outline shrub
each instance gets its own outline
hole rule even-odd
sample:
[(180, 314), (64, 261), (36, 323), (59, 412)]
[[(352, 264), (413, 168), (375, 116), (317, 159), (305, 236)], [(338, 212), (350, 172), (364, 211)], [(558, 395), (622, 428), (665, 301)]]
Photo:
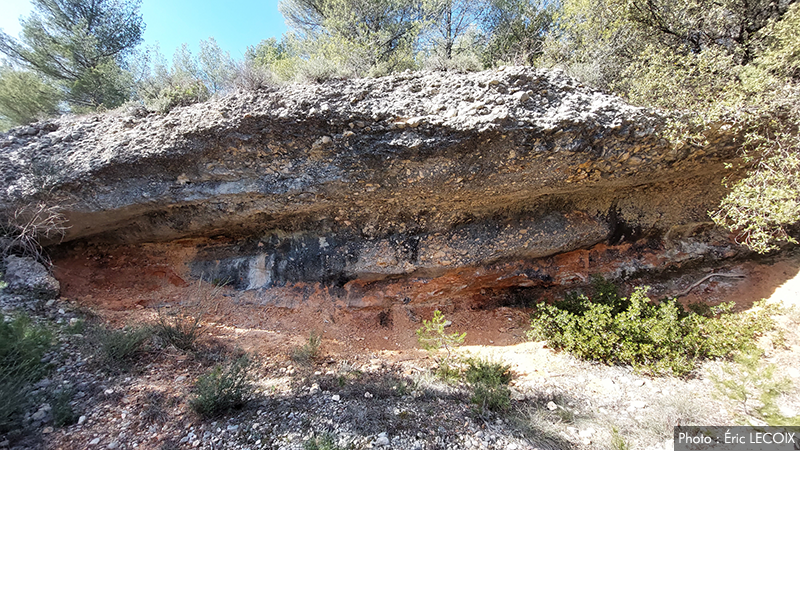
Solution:
[(145, 342), (152, 336), (152, 330), (148, 327), (126, 327), (120, 330), (99, 329), (96, 334), (100, 348), (101, 354), (106, 365), (115, 367), (126, 368), (143, 352)]
[(190, 314), (182, 312), (167, 315), (159, 314), (159, 320), (156, 326), (156, 334), (169, 344), (182, 351), (189, 351), (193, 349), (199, 337), (203, 333), (203, 328), (201, 320), (203, 315), (198, 313)]
[(509, 408), (511, 399), (510, 392), (507, 386), (491, 386), (484, 384), (475, 384), (470, 399), (471, 402), (476, 405), (476, 411), (481, 414), (488, 411), (495, 412), (502, 412)]
[(252, 394), (253, 388), (250, 379), (251, 364), (249, 356), (245, 355), (224, 366), (218, 365), (197, 380), (193, 391), (194, 396), (190, 401), (190, 407), (202, 416), (207, 417), (222, 414), (231, 410), (241, 408)]
[(187, 106), (208, 100), (211, 95), (208, 89), (202, 81), (193, 81), (185, 83), (172, 85), (161, 90), (158, 95), (154, 98), (146, 100), (146, 106), (150, 110), (164, 114), (168, 113), (176, 107)]
[(509, 408), (511, 400), (510, 392), (508, 385), (512, 379), (511, 369), (509, 365), (499, 362), (494, 362), (481, 359), (471, 358), (465, 361), (467, 368), (464, 374), (465, 379), (472, 387), (472, 392), (470, 398), (471, 402), (476, 405), (476, 411), (482, 414), (488, 411), (499, 412)]
[(443, 348), (447, 351), (448, 359), (451, 355), (451, 350), (463, 344), (467, 333), (456, 332), (449, 334), (445, 333), (445, 328), (450, 324), (438, 309), (435, 311), (431, 320), (423, 320), (423, 326), (416, 331), (417, 338), (421, 347), (426, 350), (438, 350)]
[(46, 327), (33, 324), (27, 315), (19, 315), (9, 320), (0, 320), (0, 431), (8, 431), (18, 425), (21, 417), (29, 403), (27, 386), (44, 375), (48, 367), (42, 361), (44, 354), (52, 346), (52, 334)]
[(776, 364), (763, 364), (761, 360), (763, 353), (760, 348), (750, 348), (737, 354), (732, 364), (722, 365), (722, 375), (711, 375), (717, 394), (740, 403), (745, 413), (749, 413), (747, 403), (754, 400), (761, 406), (755, 408), (763, 420), (772, 426), (800, 426), (800, 417), (788, 418), (782, 415), (775, 402), (781, 394), (790, 390), (792, 386), (790, 378), (775, 378)]
[(59, 92), (40, 75), (34, 72), (15, 69), (3, 63), (0, 67), (0, 130), (28, 124), (42, 117), (50, 117), (58, 114)]
[(465, 372), (465, 377), (468, 382), (472, 384), (482, 384), (495, 387), (503, 385), (508, 385), (512, 379), (512, 375), (510, 366), (501, 362), (493, 362), (481, 359), (469, 358), (465, 362), (468, 366)]
[(71, 403), (74, 396), (74, 390), (70, 387), (62, 389), (54, 394), (51, 398), (53, 424), (57, 427), (64, 427), (74, 424), (78, 418), (73, 409)]
[(321, 344), (321, 335), (313, 331), (312, 331), (307, 342), (302, 346), (295, 348), (292, 352), (292, 359), (298, 362), (304, 363), (308, 363), (317, 357)]
[(335, 450), (339, 449), (335, 435), (330, 432), (324, 432), (310, 438), (303, 443), (303, 448), (306, 450)]
[(744, 162), (753, 168), (744, 178), (729, 186), (730, 192), (722, 201), (718, 210), (710, 215), (716, 223), (735, 232), (737, 241), (761, 254), (777, 249), (782, 242), (798, 243), (788, 231), (800, 221), (800, 135), (783, 133), (772, 137), (753, 135), (749, 136), (749, 145), (745, 145)]
[(214, 301), (222, 289), (226, 282), (215, 284), (210, 289), (201, 278), (191, 289), (186, 297), (177, 308), (168, 312), (158, 311), (158, 319), (154, 332), (167, 343), (183, 351), (189, 351), (194, 349), (197, 342), (205, 330), (203, 322), (207, 314), (212, 310)]
[(712, 316), (687, 311), (674, 299), (653, 302), (647, 297), (648, 287), (637, 287), (630, 297), (622, 297), (607, 282), (596, 280), (593, 300), (582, 294), (572, 294), (553, 304), (539, 303), (533, 316), (530, 337), (547, 341), (553, 348), (566, 350), (581, 359), (598, 361), (609, 364), (629, 364), (641, 371), (657, 374), (669, 372), (681, 376), (693, 371), (697, 360), (705, 358), (726, 358), (738, 351), (752, 346), (755, 338), (774, 326), (771, 317), (775, 310), (762, 305), (753, 313), (732, 313), (733, 303), (708, 308)]

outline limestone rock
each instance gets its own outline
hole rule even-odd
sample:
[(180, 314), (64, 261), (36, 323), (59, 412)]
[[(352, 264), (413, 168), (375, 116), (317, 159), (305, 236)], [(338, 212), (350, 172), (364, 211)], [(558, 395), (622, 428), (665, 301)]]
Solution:
[[(0, 213), (40, 198), (35, 173), (47, 166), (51, 196), (68, 199), (67, 232), (52, 243), (80, 240), (123, 245), (184, 240), (199, 249), (188, 266), (192, 276), (227, 282), (241, 290), (265, 290), (306, 281), (342, 289), (347, 282), (440, 277), (464, 272), (467, 282), (448, 286), (477, 294), (496, 285), (524, 287), (575, 283), (587, 278), (591, 256), (575, 258), (586, 263), (577, 272), (550, 257), (610, 247), (610, 276), (627, 276), (638, 269), (669, 268), (684, 261), (729, 253), (728, 237), (716, 235), (708, 216), (724, 193), (725, 162), (734, 162), (738, 143), (729, 130), (718, 128), (703, 148), (671, 148), (664, 137), (664, 116), (585, 86), (561, 72), (508, 67), (479, 73), (409, 72), (378, 78), (289, 85), (276, 90), (239, 91), (165, 114), (121, 110), (86, 116), (71, 115), (37, 125), (35, 135), (21, 128), (0, 135)], [(612, 248), (636, 242), (641, 246), (622, 253)]]
[(28, 295), (40, 298), (57, 298), (60, 293), (60, 284), (48, 271), (43, 265), (32, 258), (26, 257), (9, 256), (5, 262), (5, 280), (8, 286), (8, 290), (14, 293)]

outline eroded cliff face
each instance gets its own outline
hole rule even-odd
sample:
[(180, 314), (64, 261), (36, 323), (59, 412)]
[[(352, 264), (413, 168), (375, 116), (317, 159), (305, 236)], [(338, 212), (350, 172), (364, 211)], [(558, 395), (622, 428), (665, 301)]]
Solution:
[(162, 115), (134, 109), (80, 118), (66, 118), (15, 130), (0, 139), (1, 208), (12, 209), (46, 193), (69, 206), (67, 235), (54, 241), (62, 244), (179, 244), (193, 249), (175, 269), (185, 276), (218, 281), (268, 297), (290, 284), (311, 284), (346, 291), (356, 304), (376, 295), (378, 303), (407, 298), (410, 281), (431, 298), (445, 290), (481, 295), (496, 289), (569, 284), (598, 271), (617, 276), (734, 255), (737, 250), (724, 233), (710, 226), (708, 214), (723, 195), (724, 163), (733, 160), (738, 143), (724, 128), (709, 136), (707, 146), (674, 148), (663, 138), (664, 120), (658, 115), (586, 87), (557, 71), (510, 68), (471, 74), (408, 73), (377, 79), (288, 86), (274, 91), (241, 92)]

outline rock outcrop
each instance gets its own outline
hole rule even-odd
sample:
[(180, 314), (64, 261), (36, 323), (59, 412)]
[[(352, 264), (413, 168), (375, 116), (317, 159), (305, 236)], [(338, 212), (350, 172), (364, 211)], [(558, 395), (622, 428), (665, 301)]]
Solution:
[(228, 283), (245, 290), (267, 290), (300, 281), (354, 290), (377, 280), (460, 278), (471, 294), (504, 285), (522, 287), (569, 282), (605, 264), (616, 274), (678, 265), (691, 260), (730, 255), (736, 251), (727, 236), (712, 227), (707, 215), (723, 195), (724, 164), (735, 158), (736, 139), (721, 127), (704, 147), (672, 147), (663, 136), (665, 120), (659, 115), (582, 85), (558, 71), (541, 71), (517, 67), (469, 74), (407, 72), (384, 78), (295, 85), (269, 91), (239, 92), (162, 115), (135, 108), (84, 117), (67, 117), (14, 130), (0, 139), (1, 208), (8, 210), (46, 194), (67, 206), (68, 230), (59, 243), (81, 240), (114, 244), (179, 243), (195, 247), (182, 273)]
[(5, 278), (9, 291), (37, 298), (51, 299), (59, 297), (60, 289), (60, 284), (48, 271), (46, 267), (32, 258), (26, 257), (9, 256), (5, 261)]

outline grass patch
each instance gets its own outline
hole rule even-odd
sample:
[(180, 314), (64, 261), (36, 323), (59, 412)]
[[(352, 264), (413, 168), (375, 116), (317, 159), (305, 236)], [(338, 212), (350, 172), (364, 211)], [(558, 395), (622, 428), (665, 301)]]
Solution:
[(603, 363), (631, 365), (638, 371), (656, 375), (670, 373), (683, 377), (695, 368), (698, 360), (709, 358), (726, 358), (754, 346), (756, 338), (774, 327), (772, 317), (778, 309), (761, 303), (754, 312), (733, 313), (733, 302), (714, 307), (697, 306), (687, 312), (675, 298), (652, 302), (647, 295), (648, 287), (637, 287), (630, 297), (621, 296), (614, 285), (601, 279), (595, 279), (592, 299), (583, 294), (570, 294), (563, 300), (550, 304), (543, 302), (536, 306), (529, 334), (530, 339), (546, 340), (552, 348), (565, 350), (583, 360), (595, 360)]
[(100, 327), (95, 333), (95, 337), (98, 344), (103, 361), (107, 366), (124, 370), (130, 367), (135, 360), (144, 352), (145, 343), (152, 337), (152, 330), (148, 327), (126, 327), (119, 330), (112, 330)]
[(304, 442), (302, 447), (306, 450), (338, 450), (339, 448), (335, 436), (330, 432), (324, 432), (314, 436)]
[(0, 320), (0, 432), (8, 431), (18, 426), (29, 403), (28, 386), (42, 377), (49, 367), (41, 361), (44, 355), (53, 344), (53, 336), (49, 329), (43, 326), (34, 324), (27, 315), (20, 314), (8, 320)]
[(189, 291), (187, 297), (181, 302), (179, 306), (167, 311), (159, 309), (155, 332), (163, 341), (182, 351), (194, 351), (200, 338), (206, 330), (204, 322), (207, 315), (213, 310), (218, 297), (227, 281), (214, 282), (210, 288), (201, 278)]
[(630, 445), (620, 433), (618, 428), (615, 426), (611, 426), (611, 440), (610, 444), (612, 450), (626, 450), (630, 449)]
[(490, 361), (478, 358), (469, 358), (464, 361), (467, 366), (463, 376), (471, 387), (470, 401), (475, 405), (476, 410), (480, 415), (489, 412), (503, 412), (511, 406), (511, 394), (508, 385), (513, 378), (510, 366), (502, 362)]
[(71, 404), (75, 393), (73, 387), (65, 387), (52, 395), (50, 401), (52, 409), (51, 413), (53, 421), (54, 427), (66, 427), (75, 424), (78, 418), (73, 409)]
[(311, 362), (318, 356), (322, 340), (321, 335), (313, 331), (309, 335), (308, 341), (303, 345), (294, 349), (291, 355), (294, 361), (306, 364)]
[(787, 378), (775, 378), (776, 365), (763, 363), (761, 349), (755, 348), (737, 354), (731, 364), (722, 365), (722, 375), (711, 375), (717, 394), (741, 404), (745, 414), (750, 414), (748, 404), (752, 405), (761, 419), (771, 426), (800, 426), (800, 417), (789, 418), (782, 415), (777, 407), (776, 400), (782, 394), (789, 391), (792, 386), (791, 380)]
[(249, 356), (245, 355), (225, 365), (218, 365), (198, 379), (194, 387), (193, 397), (190, 401), (190, 407), (203, 417), (209, 417), (219, 415), (243, 407), (253, 392), (253, 386), (250, 380), (250, 374), (252, 366)]
[(204, 329), (202, 325), (201, 315), (191, 315), (183, 313), (175, 313), (173, 314), (159, 314), (159, 319), (155, 327), (155, 333), (165, 342), (182, 351), (190, 351), (194, 349), (198, 340)]

